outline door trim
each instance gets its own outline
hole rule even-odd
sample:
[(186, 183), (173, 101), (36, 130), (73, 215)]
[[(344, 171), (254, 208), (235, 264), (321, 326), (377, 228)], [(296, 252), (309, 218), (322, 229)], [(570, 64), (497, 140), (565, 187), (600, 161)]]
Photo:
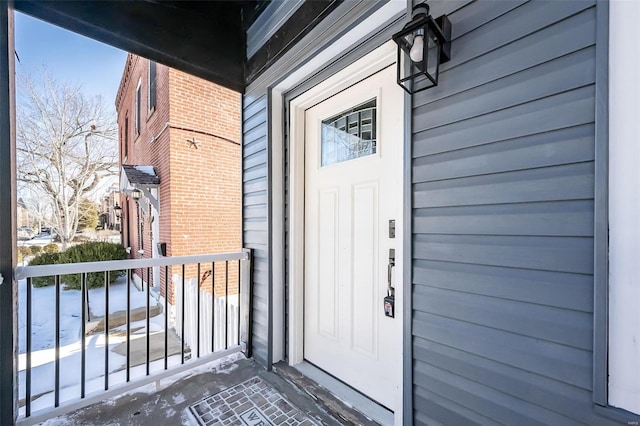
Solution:
[[(305, 129), (304, 122), (305, 110), (320, 102), (389, 66), (396, 63), (396, 48), (391, 40), (340, 71), (331, 77), (292, 100), (289, 106), (289, 133), (290, 137), (289, 168), (290, 211), (289, 224), (289, 314), (288, 324), (289, 336), (288, 352), (290, 365), (294, 366), (304, 361), (304, 272), (305, 178), (304, 164), (305, 154), (304, 133)], [(402, 418), (404, 383), (403, 365), (401, 361), (395, 373), (399, 379), (399, 392), (394, 405), (395, 424), (400, 424)], [(404, 330), (404, 310), (402, 298), (398, 298), (396, 311), (399, 330), (398, 351), (402, 350)], [(402, 282), (407, 253), (405, 253), (398, 268), (397, 282)], [(399, 248), (405, 248), (405, 232), (398, 230), (397, 235)], [(404, 221), (407, 212), (403, 211), (399, 220)], [(403, 202), (403, 209), (407, 208)]]
[(394, 423), (394, 413), (385, 408), (356, 390), (350, 387), (307, 361), (302, 362), (293, 367), (305, 376), (326, 389), (340, 400), (344, 401), (348, 401), (353, 408), (381, 425), (389, 425)]

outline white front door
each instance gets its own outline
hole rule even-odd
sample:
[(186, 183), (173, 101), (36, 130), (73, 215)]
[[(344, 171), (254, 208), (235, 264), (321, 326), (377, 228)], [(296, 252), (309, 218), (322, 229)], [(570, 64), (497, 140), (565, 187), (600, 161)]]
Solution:
[[(390, 249), (395, 249), (395, 265), (401, 265), (402, 230), (403, 92), (395, 82), (395, 64), (306, 110), (305, 115), (305, 219), (304, 358), (308, 361), (353, 387), (389, 409), (394, 409), (401, 386), (401, 376), (398, 372), (401, 359), (402, 312), (397, 311), (394, 318), (385, 317), (383, 306), (384, 298), (387, 294), (387, 279)], [(392, 275), (397, 306), (401, 297), (402, 285), (397, 266)], [(394, 239), (389, 235), (390, 220), (395, 220), (397, 232)]]

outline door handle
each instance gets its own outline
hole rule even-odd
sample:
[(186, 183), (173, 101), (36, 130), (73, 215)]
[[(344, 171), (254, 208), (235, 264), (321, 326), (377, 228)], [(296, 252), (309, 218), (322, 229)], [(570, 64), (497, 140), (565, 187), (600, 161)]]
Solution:
[(390, 296), (394, 294), (394, 288), (392, 284), (392, 271), (395, 265), (395, 249), (390, 249), (389, 251), (388, 272), (387, 282), (388, 282), (387, 290), (388, 296)]
[(392, 285), (392, 271), (395, 265), (395, 252), (394, 248), (389, 250), (388, 272), (387, 283), (388, 281), (387, 291), (387, 295), (384, 299), (384, 310), (385, 316), (389, 317), (394, 318), (395, 314), (395, 303), (394, 288)]

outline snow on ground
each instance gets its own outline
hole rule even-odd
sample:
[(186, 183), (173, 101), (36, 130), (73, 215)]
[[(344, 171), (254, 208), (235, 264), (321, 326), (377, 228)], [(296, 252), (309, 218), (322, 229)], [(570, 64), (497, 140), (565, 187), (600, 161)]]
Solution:
[[(54, 243), (53, 238), (49, 235), (36, 235), (33, 239), (27, 240), (19, 240), (17, 244), (19, 246), (40, 246), (42, 247), (49, 244)], [(60, 246), (60, 244), (57, 245)]]
[[(110, 313), (126, 310), (127, 302), (127, 297), (126, 276), (121, 276), (109, 287), (109, 309)], [(105, 310), (105, 287), (95, 288), (90, 290), (89, 300), (92, 316), (103, 317)], [(140, 291), (132, 283), (131, 287), (131, 309), (146, 306), (146, 291)], [(156, 302), (153, 296), (150, 294), (150, 306), (154, 306)]]
[[(36, 396), (54, 390), (55, 370), (55, 285), (41, 288), (32, 288), (32, 359), (31, 395)], [(60, 290), (60, 375), (61, 401), (79, 398), (81, 374), (80, 370), (81, 360), (81, 292), (77, 290)], [(87, 393), (104, 387), (104, 333), (86, 336), (86, 369)], [(19, 280), (19, 391), (20, 399), (25, 398), (26, 366), (26, 308), (26, 280)], [(125, 277), (119, 277), (109, 288), (109, 313), (126, 309), (126, 297), (127, 287)], [(120, 371), (126, 363), (126, 357), (110, 352), (109, 359), (110, 383), (115, 384), (125, 382), (124, 371)], [(89, 289), (89, 303), (92, 316), (103, 316), (105, 309), (105, 288)], [(146, 293), (139, 291), (131, 284), (131, 309), (146, 306)], [(53, 392), (33, 401), (33, 410), (53, 406)], [(152, 319), (152, 331), (158, 328), (157, 323), (164, 324), (164, 316), (160, 314)], [(109, 342), (110, 351), (122, 340), (113, 338)], [(151, 299), (150, 303), (155, 305), (155, 300)], [(140, 373), (146, 373), (143, 368)]]
[[(33, 351), (54, 347), (55, 341), (55, 285), (40, 288), (32, 287), (32, 318), (31, 347)], [(60, 339), (61, 346), (65, 346), (79, 341), (81, 325), (81, 292), (77, 290), (65, 290), (63, 285), (60, 294), (60, 310), (61, 314)], [(125, 277), (120, 277), (109, 287), (109, 309), (111, 313), (126, 309), (127, 288)], [(26, 341), (25, 337), (26, 327), (26, 280), (19, 280), (19, 353), (24, 353), (26, 349)], [(105, 308), (105, 289), (104, 287), (89, 290), (89, 303), (92, 319), (103, 316)], [(146, 306), (146, 293), (138, 290), (132, 284), (131, 289), (131, 309)], [(151, 299), (151, 304), (155, 304), (155, 300)]]
[[(61, 383), (60, 398), (60, 403), (79, 401), (81, 393), (80, 379), (79, 372), (76, 381), (63, 388)], [(37, 415), (40, 410), (45, 411), (54, 408), (55, 396), (54, 392), (50, 391), (49, 392), (32, 401), (31, 409), (33, 415)], [(87, 363), (87, 380), (85, 390), (87, 397), (91, 397), (93, 393), (100, 393), (104, 391), (104, 376), (103, 371), (97, 376), (90, 379), (89, 372), (89, 363)], [(126, 372), (123, 368), (125, 363), (123, 356), (122, 360), (121, 368), (111, 369), (109, 376), (109, 389), (126, 383)], [(133, 382), (146, 376), (146, 365), (141, 365), (130, 368), (130, 381)], [(150, 363), (150, 374), (152, 374), (164, 371), (164, 359)], [(130, 394), (138, 392), (147, 393), (152, 393), (156, 391), (156, 383), (151, 383), (132, 391), (126, 393)], [(181, 365), (181, 355), (176, 355), (168, 358), (168, 367)], [(24, 417), (25, 411), (24, 406), (19, 408), (19, 414)], [(103, 356), (99, 362), (94, 362), (103, 368)], [(79, 367), (80, 363), (78, 358), (78, 362), (75, 368), (79, 371)], [(111, 352), (110, 359), (116, 354)]]
[[(55, 285), (41, 288), (32, 288), (31, 375), (32, 414), (52, 409), (54, 405), (55, 365)], [(77, 290), (64, 290), (63, 284), (60, 295), (60, 403), (80, 400), (81, 364), (81, 292)], [(103, 331), (86, 337), (85, 354), (86, 396), (104, 391), (105, 337)], [(109, 388), (126, 383), (126, 357), (113, 352), (114, 348), (126, 339), (123, 335), (127, 324), (111, 329), (109, 341)], [(19, 280), (19, 399), (24, 401), (26, 377), (26, 280)], [(109, 288), (109, 310), (111, 314), (126, 309), (127, 285), (125, 277), (119, 277)], [(166, 386), (180, 379), (214, 369), (221, 373), (229, 373), (238, 367), (233, 364), (219, 370), (220, 364), (231, 359), (227, 358), (192, 369), (162, 380), (162, 384)], [(89, 289), (89, 303), (92, 321), (105, 315), (105, 288)], [(146, 291), (140, 291), (132, 284), (130, 288), (132, 310), (146, 306)], [(131, 339), (142, 338), (146, 333), (146, 320), (131, 322)], [(165, 318), (163, 314), (150, 318), (149, 333), (164, 331)], [(146, 375), (145, 364), (130, 368), (130, 380), (134, 381)], [(151, 375), (164, 370), (164, 359), (149, 363)], [(168, 358), (168, 366), (181, 365), (181, 355), (175, 355)], [(138, 389), (134, 392), (154, 392), (157, 385), (151, 384)], [(25, 408), (21, 401), (20, 413), (23, 417)], [(151, 296), (150, 304), (155, 306), (156, 300)]]
[[(83, 235), (94, 241), (105, 241), (113, 243), (121, 243), (121, 234), (117, 231), (86, 231)], [(17, 243), (18, 246), (43, 246), (54, 243), (61, 247), (61, 244), (54, 241), (53, 236), (45, 234), (39, 234), (29, 240), (19, 240)], [(79, 243), (69, 243), (69, 246), (74, 245)]]

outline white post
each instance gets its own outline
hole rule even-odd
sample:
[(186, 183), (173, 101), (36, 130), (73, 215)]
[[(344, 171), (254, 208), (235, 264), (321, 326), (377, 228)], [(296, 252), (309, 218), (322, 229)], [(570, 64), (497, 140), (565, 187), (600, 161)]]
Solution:
[(612, 1), (610, 5), (609, 42), (609, 286), (609, 362), (608, 404), (640, 414), (640, 327), (640, 264), (637, 259), (640, 248), (640, 144), (640, 47), (638, 43), (640, 39), (640, 2), (630, 1)]
[[(152, 230), (152, 257), (155, 258), (161, 257), (158, 248), (158, 244), (160, 241), (160, 214), (159, 207), (160, 203), (159, 196), (159, 188), (155, 188), (150, 191), (156, 197), (158, 209), (152, 208), (153, 215)], [(153, 288), (160, 292), (160, 267), (153, 267)]]

